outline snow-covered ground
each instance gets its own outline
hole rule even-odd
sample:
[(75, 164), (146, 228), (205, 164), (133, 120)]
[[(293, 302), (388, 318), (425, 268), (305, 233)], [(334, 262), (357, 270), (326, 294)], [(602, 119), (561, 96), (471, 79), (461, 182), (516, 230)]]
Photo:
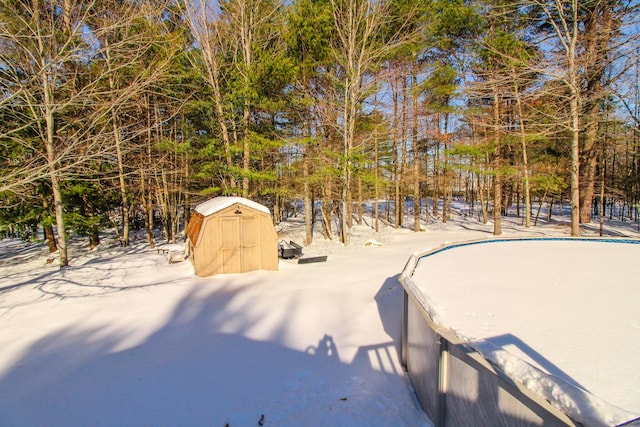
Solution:
[[(412, 253), (449, 242), (491, 237), (492, 227), (460, 215), (446, 224), (431, 222), (421, 234), (385, 227), (377, 234), (367, 225), (355, 226), (350, 247), (316, 236), (316, 242), (303, 250), (304, 255), (328, 255), (326, 263), (301, 264), (281, 259), (279, 271), (196, 278), (188, 261), (169, 265), (165, 256), (137, 244), (125, 249), (106, 241), (91, 253), (81, 246), (72, 253), (71, 266), (62, 270), (47, 262), (46, 247), (12, 240), (0, 240), (0, 426), (205, 426), (431, 426), (431, 421), (421, 412), (398, 360), (402, 290), (396, 279)], [(504, 236), (529, 235), (567, 236), (567, 225), (547, 225), (524, 230), (518, 218), (505, 219)], [(302, 242), (302, 217), (279, 225), (280, 239)], [(639, 237), (633, 223), (607, 228), (609, 234)]]

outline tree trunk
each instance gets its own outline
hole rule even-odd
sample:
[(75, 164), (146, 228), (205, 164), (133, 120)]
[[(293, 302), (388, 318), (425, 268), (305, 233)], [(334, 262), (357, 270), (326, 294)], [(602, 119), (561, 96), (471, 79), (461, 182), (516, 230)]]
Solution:
[(587, 60), (585, 71), (587, 79), (584, 97), (586, 101), (585, 105), (586, 131), (581, 149), (580, 176), (580, 221), (585, 224), (591, 221), (592, 204), (594, 194), (596, 175), (598, 130), (599, 129), (601, 101), (604, 95), (603, 79), (611, 54), (610, 44), (620, 25), (614, 17), (615, 1), (602, 1), (596, 3), (593, 10), (589, 11), (584, 24), (583, 35), (585, 42), (585, 56)]
[(519, 125), (521, 145), (522, 155), (522, 169), (524, 190), (525, 212), (525, 227), (529, 228), (531, 224), (531, 202), (530, 191), (527, 148), (526, 133), (524, 126), (524, 111), (522, 105), (522, 101), (517, 83), (514, 83), (514, 91), (516, 98), (519, 120)]
[(493, 234), (497, 236), (502, 234), (501, 218), (502, 212), (502, 157), (500, 123), (500, 99), (496, 88), (494, 86), (493, 91), (493, 97), (494, 103), (493, 108), (494, 118), (494, 135), (496, 148), (495, 149), (494, 172), (494, 202), (493, 213), (494, 227)]
[[(64, 215), (64, 208), (59, 177), (55, 146), (55, 122), (53, 108), (55, 101), (53, 98), (53, 89), (51, 86), (53, 80), (46, 70), (50, 70), (50, 65), (47, 61), (46, 57), (42, 54), (40, 66), (42, 71), (40, 78), (42, 86), (44, 106), (44, 115), (46, 130), (44, 143), (46, 151), (49, 177), (53, 194), (54, 206), (58, 236), (59, 262), (60, 267), (66, 267), (69, 263), (68, 257), (66, 231)], [(40, 18), (39, 13), (39, 9), (36, 5), (34, 9), (34, 22), (39, 22)], [(45, 52), (42, 38), (38, 36), (37, 40), (41, 54)]]
[(358, 225), (362, 225), (363, 221), (363, 186), (362, 179), (358, 176), (357, 182), (358, 204), (358, 217), (357, 221)]
[(440, 190), (440, 176), (439, 172), (440, 150), (440, 142), (437, 137), (435, 143), (436, 144), (434, 153), (435, 155), (433, 163), (433, 179), (434, 183), (432, 197), (432, 204), (433, 202), (432, 211), (432, 215), (437, 218), (439, 210), (438, 205)]
[(226, 118), (220, 80), (221, 64), (218, 56), (224, 41), (225, 35), (221, 32), (220, 23), (208, 2), (199, 2), (200, 10), (196, 9), (198, 4), (190, 2), (185, 2), (187, 10), (185, 16), (189, 26), (200, 47), (204, 60), (203, 73), (205, 79), (212, 89), (215, 117), (220, 130), (220, 134), (223, 144), (225, 165), (226, 169), (223, 174), (222, 185), (225, 194), (236, 194), (236, 182), (233, 172), (233, 162), (231, 152), (231, 140)]
[[(351, 181), (353, 147), (355, 135), (355, 129), (357, 106), (357, 94), (359, 93), (360, 75), (354, 75), (346, 78), (345, 84), (344, 105), (343, 120), (344, 124), (343, 147), (342, 172), (341, 205), (341, 226), (340, 233), (341, 241), (345, 246), (350, 244), (349, 228), (350, 224), (349, 215), (350, 210), (349, 205), (351, 197), (350, 191)], [(354, 70), (349, 70), (350, 74)]]
[(126, 247), (129, 246), (130, 222), (130, 216), (129, 203), (127, 195), (127, 190), (124, 171), (124, 164), (121, 144), (120, 131), (117, 125), (117, 119), (114, 111), (112, 118), (113, 133), (116, 150), (116, 155), (118, 168), (118, 172), (120, 195), (122, 206), (123, 233), (122, 236), (122, 245)]
[(597, 159), (596, 157), (582, 151), (582, 160), (580, 163), (580, 175), (579, 179), (580, 191), (579, 199), (580, 213), (580, 223), (585, 224), (591, 222), (592, 216), (593, 202), (595, 191), (595, 182), (597, 163)]
[(242, 159), (243, 169), (242, 192), (242, 197), (249, 198), (249, 186), (250, 181), (249, 177), (250, 173), (250, 160), (251, 156), (249, 138), (249, 130), (250, 110), (249, 103), (245, 101), (243, 117), (243, 155)]
[(305, 218), (305, 244), (309, 245), (313, 243), (313, 211), (311, 192), (311, 186), (309, 182), (309, 167), (308, 152), (309, 148), (307, 146), (306, 151), (303, 155), (304, 156), (303, 163), (303, 180), (304, 196)]
[(449, 166), (448, 143), (448, 113), (444, 113), (443, 146), (443, 164), (442, 185), (443, 207), (443, 223), (445, 223), (449, 220), (451, 211), (452, 184), (451, 179), (451, 172)]
[(55, 238), (53, 227), (50, 223), (47, 225), (43, 226), (45, 237), (45, 239), (47, 243), (49, 251), (49, 253), (54, 253), (58, 251), (58, 249)]
[(380, 196), (379, 191), (379, 143), (377, 133), (377, 127), (374, 138), (374, 204), (374, 215), (375, 231), (378, 232), (379, 230), (379, 200)]
[[(53, 104), (50, 82), (48, 76), (44, 74), (42, 81), (44, 94), (46, 135), (45, 145), (46, 149), (50, 180), (52, 189), (54, 204), (54, 209), (58, 234), (59, 262), (60, 267), (65, 267), (69, 265), (67, 246), (66, 229), (64, 215), (64, 208), (57, 166), (57, 162), (55, 150), (55, 130), (54, 114), (51, 108)], [(47, 63), (41, 64), (43, 70), (47, 68)]]
[[(600, 195), (599, 224), (599, 234), (602, 238), (603, 235), (604, 217), (605, 192), (605, 187), (606, 169), (605, 165), (601, 165), (600, 190)], [(603, 154), (603, 160), (604, 158), (604, 152)], [(601, 163), (605, 163), (604, 161)]]
[(418, 84), (417, 75), (416, 64), (414, 60), (412, 68), (411, 83), (412, 88), (411, 92), (412, 108), (412, 119), (411, 123), (412, 135), (413, 165), (413, 189), (414, 211), (414, 231), (417, 232), (421, 231), (420, 217), (421, 211), (420, 175), (420, 167), (418, 143), (418, 96), (416, 88)]
[(89, 234), (89, 238), (90, 250), (92, 250), (97, 247), (100, 243), (100, 240), (98, 232), (96, 230), (92, 230)]
[(152, 193), (147, 187), (147, 180), (143, 166), (140, 170), (140, 185), (141, 197), (144, 215), (144, 224), (146, 239), (150, 249), (156, 248), (153, 234), (153, 206)]
[[(50, 253), (54, 253), (58, 251), (57, 245), (53, 228), (53, 226), (47, 221), (47, 225), (43, 225), (43, 229), (45, 237), (48, 247)], [(49, 213), (49, 203), (46, 196), (41, 195), (42, 204), (44, 213), (47, 214)]]
[[(414, 147), (414, 163), (413, 167), (414, 171), (413, 184), (414, 214), (414, 231), (417, 232), (421, 231), (421, 197), (420, 188), (419, 165), (417, 149)], [(414, 144), (416, 143), (414, 140)]]
[(478, 195), (480, 200), (482, 216), (482, 220), (483, 224), (487, 224), (488, 220), (488, 216), (487, 205), (485, 201), (484, 193), (484, 189), (481, 183), (480, 175), (478, 174), (476, 180), (477, 178)]
[[(129, 203), (127, 193), (127, 188), (125, 179), (123, 155), (121, 134), (119, 125), (119, 120), (116, 113), (116, 109), (111, 109), (111, 116), (113, 139), (116, 151), (116, 155), (121, 203), (122, 203), (123, 232), (121, 241), (123, 246), (129, 246), (130, 222)], [(105, 40), (105, 55), (108, 69), (111, 69), (111, 53), (108, 36)], [(115, 75), (109, 74), (109, 86), (112, 96), (112, 102), (115, 106)]]
[(494, 223), (493, 234), (497, 236), (502, 234), (501, 218), (502, 214), (502, 178), (500, 173), (496, 173), (494, 177), (494, 200), (493, 217)]
[(325, 184), (323, 188), (323, 202), (321, 211), (323, 220), (323, 232), (325, 239), (332, 239), (333, 237), (332, 227), (331, 223), (332, 207), (333, 200), (332, 195), (332, 182), (331, 177), (328, 173), (325, 179)]
[[(600, 100), (594, 93), (590, 94), (596, 99), (588, 99), (585, 106), (586, 111), (584, 115), (586, 122), (585, 126), (586, 130), (583, 134), (582, 146), (580, 151), (579, 174), (579, 209), (580, 223), (591, 223), (592, 206), (592, 202), (594, 198), (596, 177), (597, 157), (597, 145), (599, 129), (600, 109)], [(599, 93), (602, 90), (600, 80), (589, 81), (587, 91)]]
[(580, 236), (580, 227), (579, 204), (580, 197), (579, 184), (579, 167), (580, 157), (579, 134), (579, 110), (577, 94), (573, 94), (570, 102), (572, 126), (571, 157), (570, 181), (571, 191), (570, 204), (571, 202), (571, 236), (575, 237)]
[(153, 232), (154, 215), (153, 206), (153, 195), (149, 180), (146, 175), (145, 171), (149, 168), (150, 169), (153, 163), (151, 146), (152, 144), (152, 127), (151, 110), (147, 97), (144, 98), (147, 100), (147, 140), (145, 161), (143, 160), (143, 164), (140, 168), (140, 185), (141, 197), (144, 214), (144, 223), (146, 239), (151, 249), (155, 248), (155, 242)]

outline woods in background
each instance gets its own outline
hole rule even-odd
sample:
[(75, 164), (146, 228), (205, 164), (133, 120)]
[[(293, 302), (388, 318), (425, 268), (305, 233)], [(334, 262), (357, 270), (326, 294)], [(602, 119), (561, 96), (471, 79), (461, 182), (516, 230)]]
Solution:
[[(148, 243), (154, 245), (153, 228), (161, 227), (167, 240), (174, 241), (194, 204), (219, 194), (249, 197), (271, 207), (276, 221), (285, 215), (292, 199), (304, 200), (307, 245), (317, 232), (348, 244), (350, 227), (363, 221), (363, 201), (375, 201), (374, 228), (383, 220), (399, 228), (409, 222), (417, 232), (425, 218), (448, 221), (454, 198), (470, 201), (470, 214), (494, 225), (494, 234), (501, 235), (501, 218), (511, 207), (527, 227), (536, 223), (541, 205), (569, 204), (572, 235), (580, 235), (580, 224), (615, 216), (640, 222), (640, 80), (637, 2), (618, 0), (557, 1), (535, 0), (294, 0), (200, 0), (2, 0), (0, 19), (0, 231), (6, 235), (29, 236), (42, 226), (52, 251), (60, 250), (60, 265), (68, 264), (66, 237), (71, 231), (89, 237), (92, 246), (99, 244), (100, 232), (116, 225), (123, 245), (129, 245), (130, 228), (144, 230)], [(405, 199), (413, 199), (413, 212), (403, 212)], [(380, 212), (377, 202), (385, 200), (387, 208)]]

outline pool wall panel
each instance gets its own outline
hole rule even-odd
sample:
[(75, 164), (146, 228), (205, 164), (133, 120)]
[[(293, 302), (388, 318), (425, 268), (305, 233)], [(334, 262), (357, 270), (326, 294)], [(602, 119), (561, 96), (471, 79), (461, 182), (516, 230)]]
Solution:
[(511, 380), (503, 373), (486, 361), (482, 356), (459, 341), (450, 330), (438, 326), (425, 317), (425, 312), (415, 299), (409, 298), (405, 311), (406, 319), (406, 341), (403, 345), (403, 358), (408, 375), (417, 397), (423, 409), (437, 427), (455, 427), (459, 426), (478, 427), (493, 426), (518, 427), (541, 426), (576, 426), (580, 425), (542, 399)]
[[(513, 380), (458, 338), (455, 332), (434, 322), (429, 313), (425, 298), (411, 281), (411, 275), (421, 258), (440, 251), (463, 245), (456, 244), (412, 256), (399, 278), (404, 290), (403, 306), (401, 358), (421, 406), (437, 427), (449, 427), (466, 426), (470, 427), (501, 426), (509, 427), (548, 426), (581, 426), (547, 401)], [(472, 244), (488, 242), (468, 242)]]
[(407, 370), (418, 399), (428, 416), (434, 421), (437, 416), (437, 399), (433, 397), (438, 395), (438, 382), (439, 372), (438, 368), (439, 354), (439, 345), (436, 333), (425, 323), (421, 313), (417, 308), (415, 304), (409, 303), (408, 314)]

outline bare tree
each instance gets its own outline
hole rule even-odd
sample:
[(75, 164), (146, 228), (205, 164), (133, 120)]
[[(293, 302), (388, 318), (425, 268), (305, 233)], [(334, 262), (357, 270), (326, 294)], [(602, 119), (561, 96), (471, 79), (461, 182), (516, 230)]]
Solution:
[[(352, 162), (354, 147), (357, 110), (369, 94), (376, 82), (369, 74), (396, 49), (416, 36), (417, 29), (410, 29), (404, 24), (409, 21), (411, 11), (405, 16), (392, 16), (391, 3), (377, 0), (331, 0), (335, 39), (332, 46), (333, 56), (341, 71), (335, 75), (334, 81), (343, 97), (338, 108), (341, 113), (338, 125), (342, 140), (341, 179), (340, 201), (341, 205), (341, 227), (340, 231), (341, 241), (345, 244), (349, 244), (349, 224), (348, 217), (352, 171)], [(394, 28), (392, 34), (384, 33), (390, 28)]]
[[(62, 182), (73, 177), (82, 178), (88, 169), (104, 160), (113, 148), (111, 144), (114, 131), (111, 122), (115, 110), (157, 78), (160, 68), (152, 67), (143, 70), (124, 87), (105, 89), (105, 85), (113, 74), (114, 68), (103, 64), (113, 46), (104, 43), (110, 33), (129, 34), (126, 41), (127, 49), (119, 52), (121, 56), (118, 67), (127, 67), (136, 62), (139, 57), (141, 31), (130, 31), (132, 19), (148, 20), (159, 17), (163, 8), (158, 2), (137, 2), (134, 16), (108, 22), (102, 19), (104, 2), (71, 0), (57, 1), (32, 0), (15, 2), (0, 9), (0, 66), (3, 70), (1, 87), (7, 92), (0, 102), (0, 108), (10, 110), (10, 125), (2, 130), (1, 139), (8, 140), (21, 147), (25, 159), (20, 168), (2, 169), (0, 191), (18, 191), (38, 180), (47, 179), (52, 189), (59, 243), (60, 266), (68, 265), (68, 258)], [(29, 132), (30, 138), (25, 138), (25, 130)]]
[(281, 5), (280, 0), (228, 0), (223, 4), (224, 18), (228, 23), (230, 30), (227, 35), (233, 44), (232, 51), (232, 63), (239, 78), (240, 86), (235, 87), (236, 95), (239, 99), (242, 112), (237, 132), (242, 148), (242, 195), (248, 198), (250, 189), (251, 161), (252, 157), (251, 128), (252, 114), (258, 101), (258, 94), (260, 67), (258, 60), (259, 53), (263, 55), (262, 60), (266, 59), (265, 52), (277, 52), (278, 39), (277, 28), (277, 20)]
[(225, 77), (224, 70), (225, 60), (224, 56), (230, 51), (230, 37), (227, 25), (215, 11), (213, 3), (202, 0), (190, 0), (185, 2), (184, 18), (199, 48), (200, 58), (198, 59), (192, 55), (188, 56), (195, 69), (199, 71), (212, 90), (216, 121), (219, 127), (224, 149), (224, 158), (227, 168), (223, 180), (223, 186), (226, 192), (236, 193), (236, 181), (233, 172), (233, 163), (231, 151), (231, 137), (227, 121), (230, 114), (225, 108), (225, 101), (222, 88)]
[(128, 147), (140, 134), (144, 134), (144, 129), (134, 123), (126, 123), (122, 116), (130, 116), (132, 111), (138, 109), (141, 94), (147, 90), (151, 90), (163, 80), (164, 74), (176, 51), (166, 51), (166, 55), (159, 53), (150, 53), (153, 47), (163, 35), (153, 29), (149, 22), (145, 22), (145, 27), (141, 26), (140, 17), (147, 13), (149, 5), (134, 3), (111, 2), (105, 0), (100, 3), (102, 13), (97, 13), (91, 24), (99, 30), (94, 33), (102, 46), (103, 57), (100, 61), (106, 71), (108, 94), (107, 104), (112, 106), (109, 111), (113, 144), (115, 151), (122, 211), (123, 230), (121, 240), (124, 246), (129, 246), (130, 224), (130, 188), (125, 156)]
[(524, 0), (521, 4), (537, 11), (540, 26), (550, 31), (541, 31), (536, 41), (546, 54), (547, 59), (542, 66), (536, 65), (534, 69), (549, 78), (563, 83), (566, 90), (566, 100), (569, 106), (567, 118), (562, 123), (571, 136), (571, 236), (580, 236), (580, 222), (590, 222), (591, 203), (594, 193), (598, 132), (601, 102), (605, 93), (605, 70), (617, 60), (620, 49), (637, 35), (619, 39), (620, 26), (632, 16), (637, 16), (638, 6), (622, 0), (596, 0), (585, 2), (574, 0), (562, 2), (555, 0)]
[(582, 122), (583, 130), (580, 158), (580, 219), (583, 224), (591, 221), (592, 206), (595, 185), (598, 154), (604, 119), (606, 112), (603, 107), (606, 103), (606, 98), (612, 94), (612, 83), (621, 77), (637, 55), (637, 43), (639, 36), (637, 32), (637, 22), (640, 5), (624, 0), (600, 0), (584, 4), (581, 16), (581, 47), (582, 85), (584, 101)]

